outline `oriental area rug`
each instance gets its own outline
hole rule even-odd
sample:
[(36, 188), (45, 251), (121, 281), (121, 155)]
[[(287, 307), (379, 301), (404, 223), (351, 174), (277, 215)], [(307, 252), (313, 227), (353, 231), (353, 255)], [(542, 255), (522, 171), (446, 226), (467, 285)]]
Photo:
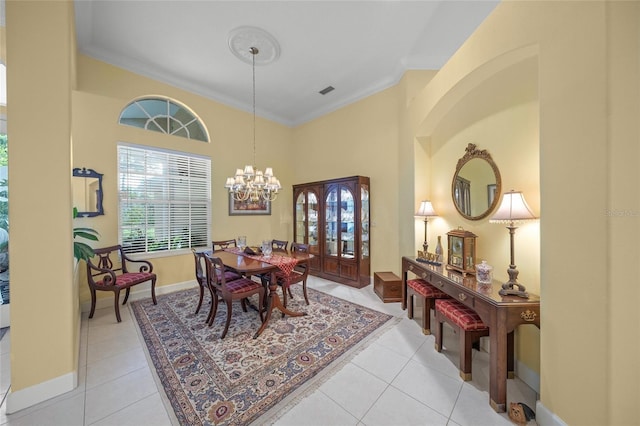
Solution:
[(208, 327), (205, 323), (209, 308), (207, 296), (198, 315), (194, 314), (198, 299), (198, 289), (194, 288), (159, 296), (157, 306), (149, 299), (132, 302), (131, 307), (147, 346), (149, 355), (178, 420), (183, 425), (213, 425), (250, 424), (312, 378), (390, 320), (392, 316), (346, 301), (312, 289), (308, 289), (310, 305), (305, 305), (300, 286), (293, 286), (294, 299), (288, 299), (288, 308), (308, 313), (304, 317), (283, 317), (279, 310), (275, 310), (267, 327), (257, 339), (252, 339), (261, 324), (257, 311), (250, 309), (244, 313), (239, 302), (234, 302), (232, 309), (232, 320), (226, 339), (219, 339), (226, 320), (226, 306), (221, 302), (212, 327)]

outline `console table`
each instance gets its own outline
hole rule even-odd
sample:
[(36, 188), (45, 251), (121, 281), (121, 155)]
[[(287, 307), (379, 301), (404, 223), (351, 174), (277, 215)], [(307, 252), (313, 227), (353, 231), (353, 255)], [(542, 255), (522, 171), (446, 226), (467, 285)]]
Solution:
[(407, 302), (406, 297), (408, 271), (438, 288), (475, 311), (490, 330), (490, 405), (497, 412), (506, 412), (506, 384), (508, 373), (513, 371), (513, 331), (519, 324), (533, 324), (540, 328), (540, 297), (531, 293), (528, 300), (515, 296), (502, 296), (498, 294), (502, 283), (494, 279), (491, 284), (479, 284), (473, 275), (464, 276), (460, 273), (455, 271), (449, 271), (443, 266), (436, 266), (418, 261), (413, 257), (404, 256), (402, 260), (402, 308), (406, 309)]

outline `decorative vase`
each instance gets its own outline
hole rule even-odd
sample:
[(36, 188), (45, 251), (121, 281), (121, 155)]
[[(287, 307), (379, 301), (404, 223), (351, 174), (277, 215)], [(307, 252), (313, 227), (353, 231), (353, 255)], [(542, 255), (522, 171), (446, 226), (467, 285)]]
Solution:
[(480, 264), (476, 265), (476, 279), (478, 283), (485, 284), (490, 284), (492, 281), (492, 273), (493, 267), (488, 264), (483, 260)]
[(437, 244), (435, 249), (436, 259), (437, 262), (442, 262), (443, 260), (443, 248), (441, 242), (441, 236), (438, 236), (437, 239)]

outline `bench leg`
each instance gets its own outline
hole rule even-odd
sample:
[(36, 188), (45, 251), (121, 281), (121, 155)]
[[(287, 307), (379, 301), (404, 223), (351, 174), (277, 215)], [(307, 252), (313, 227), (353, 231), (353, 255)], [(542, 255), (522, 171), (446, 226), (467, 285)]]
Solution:
[(437, 309), (435, 312), (436, 327), (435, 330), (435, 348), (437, 352), (441, 352), (442, 350), (442, 346), (443, 324), (443, 320), (439, 311)]
[(422, 326), (424, 335), (430, 335), (431, 333), (430, 317), (430, 313), (434, 303), (434, 299), (428, 298), (423, 298)]

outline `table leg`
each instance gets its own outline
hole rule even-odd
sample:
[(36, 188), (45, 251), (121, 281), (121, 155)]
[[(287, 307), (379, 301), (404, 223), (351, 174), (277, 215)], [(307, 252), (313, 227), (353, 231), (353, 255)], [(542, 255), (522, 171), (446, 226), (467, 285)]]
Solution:
[(262, 333), (266, 327), (271, 317), (273, 309), (277, 308), (285, 314), (294, 317), (307, 315), (305, 312), (296, 312), (285, 308), (277, 292), (278, 287), (275, 273), (274, 271), (271, 275), (271, 279), (269, 283), (269, 295), (267, 300), (266, 315), (264, 320), (261, 326), (254, 336), (254, 340)]
[(508, 367), (507, 362), (508, 346), (508, 341), (506, 325), (506, 310), (498, 309), (492, 316), (490, 330), (490, 406), (497, 412), (506, 412), (506, 393), (507, 371)]

